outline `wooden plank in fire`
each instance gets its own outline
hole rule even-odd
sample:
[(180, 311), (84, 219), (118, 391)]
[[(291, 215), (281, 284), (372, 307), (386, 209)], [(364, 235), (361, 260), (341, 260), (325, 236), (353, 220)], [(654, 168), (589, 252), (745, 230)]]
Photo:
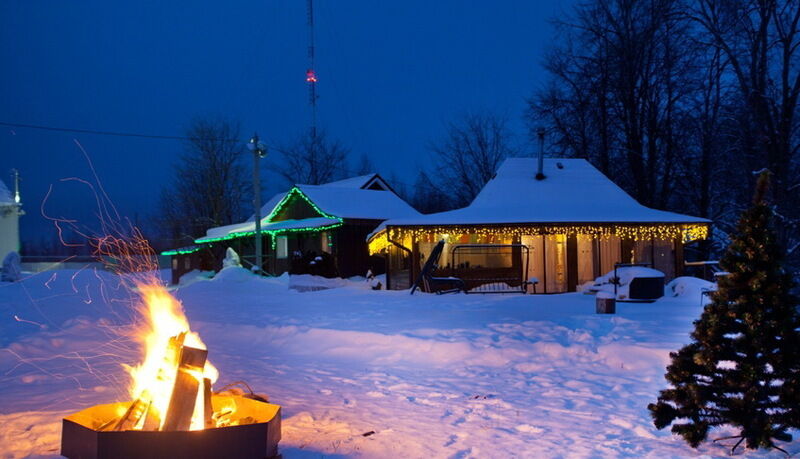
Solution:
[(189, 430), (197, 398), (203, 370), (207, 356), (207, 350), (183, 346), (180, 353), (180, 358), (174, 385), (162, 430), (166, 431)]
[(145, 413), (149, 405), (150, 404), (140, 399), (138, 399), (133, 401), (126, 412), (118, 421), (112, 430), (119, 431), (132, 430), (136, 425)]
[(215, 422), (213, 418), (213, 408), (211, 398), (211, 380), (208, 378), (203, 378), (203, 389), (204, 411), (204, 424), (205, 428), (212, 428), (216, 427)]

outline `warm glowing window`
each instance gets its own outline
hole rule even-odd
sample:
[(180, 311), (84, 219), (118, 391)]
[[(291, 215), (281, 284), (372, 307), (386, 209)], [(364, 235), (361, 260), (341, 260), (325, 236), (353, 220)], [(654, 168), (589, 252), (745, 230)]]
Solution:
[(333, 243), (331, 235), (326, 231), (320, 233), (321, 245), (321, 251), (327, 253), (332, 253), (332, 249)]
[(279, 259), (284, 259), (288, 258), (288, 240), (287, 236), (277, 236), (276, 241), (276, 257)]

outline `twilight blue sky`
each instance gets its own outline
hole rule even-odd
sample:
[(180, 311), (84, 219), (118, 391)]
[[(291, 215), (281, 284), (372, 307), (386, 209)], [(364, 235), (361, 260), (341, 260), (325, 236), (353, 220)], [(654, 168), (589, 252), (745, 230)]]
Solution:
[[(245, 137), (256, 131), (271, 142), (284, 142), (308, 127), (310, 116), (305, 78), (308, 38), (304, 1), (130, 1), (1, 1), (0, 7), (0, 121), (163, 135), (181, 135), (191, 117), (220, 115), (241, 121)], [(487, 109), (507, 115), (520, 139), (526, 138), (522, 116), (526, 97), (543, 82), (540, 60), (553, 31), (547, 21), (565, 8), (564, 3), (531, 1), (383, 1), (319, 0), (315, 1), (319, 125), (352, 149), (353, 161), (366, 152), (381, 174), (412, 183), (417, 169), (427, 161), (427, 144), (443, 135), (443, 123), (466, 111)], [(90, 221), (95, 207), (91, 195), (76, 182), (60, 182), (65, 177), (91, 178), (91, 171), (73, 139), (84, 145), (110, 198), (126, 216), (144, 223), (154, 213), (160, 188), (170, 180), (170, 168), (182, 147), (181, 142), (78, 134), (0, 127), (0, 176), (10, 187), (8, 169), (20, 169), (27, 215), (22, 219), (23, 240), (37, 239), (52, 232), (38, 209), (50, 184), (55, 186), (46, 208), (50, 214)], [(266, 196), (284, 187), (268, 170), (278, 156), (272, 155), (265, 162)]]

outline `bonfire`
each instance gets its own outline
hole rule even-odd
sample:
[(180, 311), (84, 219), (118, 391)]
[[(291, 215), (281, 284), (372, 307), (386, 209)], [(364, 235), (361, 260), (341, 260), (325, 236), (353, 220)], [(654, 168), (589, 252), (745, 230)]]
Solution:
[(280, 406), (266, 403), (266, 398), (255, 394), (243, 383), (250, 393), (235, 389), (214, 393), (213, 386), (220, 374), (208, 360), (208, 350), (197, 332), (192, 331), (180, 302), (174, 298), (153, 274), (155, 266), (149, 246), (140, 237), (138, 246), (146, 255), (131, 255), (131, 245), (123, 240), (107, 238), (98, 242), (98, 253), (103, 254), (115, 248), (112, 268), (130, 281), (139, 320), (133, 331), (133, 337), (141, 346), (143, 354), (141, 362), (135, 365), (125, 365), (131, 377), (129, 388), (130, 401), (92, 407), (64, 419), (62, 435), (62, 455), (70, 458), (169, 457), (268, 457), (277, 455), (277, 444), (280, 439)]

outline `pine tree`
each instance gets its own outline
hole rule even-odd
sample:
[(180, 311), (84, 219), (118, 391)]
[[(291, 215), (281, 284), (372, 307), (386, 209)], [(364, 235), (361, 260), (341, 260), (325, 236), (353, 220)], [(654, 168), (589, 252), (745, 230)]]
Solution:
[(739, 428), (739, 434), (730, 438), (738, 439), (731, 452), (744, 441), (747, 448), (779, 448), (773, 441), (791, 441), (790, 429), (800, 427), (800, 316), (797, 299), (792, 295), (792, 279), (782, 266), (782, 250), (773, 227), (773, 211), (766, 199), (769, 186), (769, 171), (763, 171), (759, 178), (752, 207), (743, 213), (720, 265), (728, 274), (720, 279), (717, 291), (695, 325), (691, 343), (671, 355), (672, 360), (665, 376), (672, 388), (661, 391), (657, 403), (648, 405), (656, 427), (660, 429), (672, 424), (672, 432), (681, 436), (693, 447), (697, 447), (713, 428), (725, 425)]

